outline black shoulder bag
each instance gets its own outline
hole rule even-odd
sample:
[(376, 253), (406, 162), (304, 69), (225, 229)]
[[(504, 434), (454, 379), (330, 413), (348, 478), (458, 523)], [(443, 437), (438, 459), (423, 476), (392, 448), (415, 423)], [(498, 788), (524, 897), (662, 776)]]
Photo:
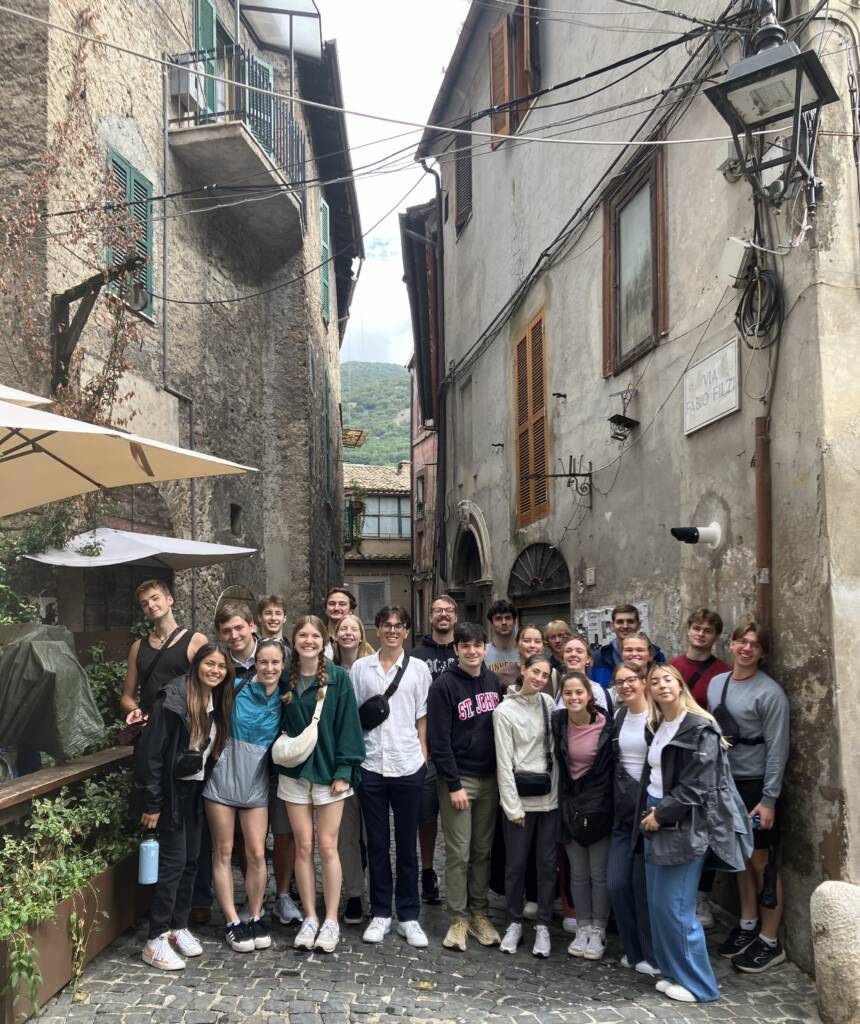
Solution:
[(542, 694), (539, 694), (544, 726), (544, 751), (546, 759), (546, 772), (514, 771), (514, 777), (517, 793), (523, 797), (535, 797), (548, 795), (551, 791), (552, 785), (552, 759), (550, 743), (550, 723), (546, 703)]
[(362, 703), (358, 710), (362, 729), (366, 731), (371, 731), (383, 723), (390, 716), (390, 706), (389, 701), (396, 691), (408, 665), (410, 658), (409, 654), (404, 653), (403, 661), (394, 678), (383, 694), (375, 694)]
[(740, 736), (740, 726), (725, 704), (727, 690), (732, 678), (730, 672), (723, 686), (718, 707), (713, 708), (713, 716), (719, 726), (726, 741), (733, 746), (741, 745), (752, 746), (760, 745), (765, 743), (764, 737), (746, 738)]

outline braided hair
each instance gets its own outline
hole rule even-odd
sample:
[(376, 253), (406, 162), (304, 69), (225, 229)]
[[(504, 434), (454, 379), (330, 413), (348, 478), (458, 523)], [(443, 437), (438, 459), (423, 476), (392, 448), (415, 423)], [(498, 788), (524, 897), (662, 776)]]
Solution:
[(300, 630), (309, 625), (320, 634), (322, 641), (322, 647), (318, 655), (316, 677), (318, 685), (317, 700), (322, 700), (324, 696), (324, 688), (327, 682), (327, 661), (324, 651), (325, 645), (328, 639), (328, 632), (322, 620), (311, 614), (299, 617), (291, 635), (292, 653), (290, 664), (289, 682), (287, 692), (280, 698), (287, 704), (291, 703), (296, 690), (300, 673), (300, 658), (296, 643), (296, 637)]

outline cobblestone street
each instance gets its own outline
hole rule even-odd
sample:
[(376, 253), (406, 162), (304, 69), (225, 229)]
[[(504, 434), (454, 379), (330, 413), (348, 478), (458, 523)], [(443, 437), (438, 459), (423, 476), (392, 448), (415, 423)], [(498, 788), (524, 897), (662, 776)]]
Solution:
[[(446, 950), (440, 944), (448, 923), (443, 907), (423, 908), (421, 916), (431, 944), (426, 950), (414, 950), (392, 932), (379, 947), (361, 942), (362, 926), (342, 926), (341, 943), (334, 955), (295, 953), (290, 945), (296, 929), (273, 925), (273, 948), (251, 954), (232, 953), (214, 924), (197, 930), (205, 951), (182, 972), (162, 973), (146, 967), (139, 958), (146, 931), (129, 932), (86, 968), (75, 996), (69, 989), (45, 1007), (42, 1024), (74, 1021), (83, 1024), (234, 1024), (259, 1021), (274, 1024), (366, 1024), (395, 1020), (421, 1021), (430, 1024), (512, 1024), (518, 1022), (573, 1024), (728, 1021), (735, 1024), (815, 1022), (815, 990), (809, 978), (788, 962), (764, 976), (743, 976), (733, 971), (726, 960), (713, 959), (723, 997), (715, 1004), (689, 1006), (664, 999), (647, 979), (619, 966), (619, 939), (612, 935), (605, 959), (597, 964), (573, 959), (565, 953), (569, 939), (555, 923), (552, 929), (553, 953), (548, 961), (531, 957), (531, 927), (526, 927), (526, 942), (515, 957), (481, 947), (472, 939), (466, 955)], [(492, 915), (500, 927), (505, 917), (498, 903)], [(726, 930), (718, 926), (710, 935), (721, 940)]]

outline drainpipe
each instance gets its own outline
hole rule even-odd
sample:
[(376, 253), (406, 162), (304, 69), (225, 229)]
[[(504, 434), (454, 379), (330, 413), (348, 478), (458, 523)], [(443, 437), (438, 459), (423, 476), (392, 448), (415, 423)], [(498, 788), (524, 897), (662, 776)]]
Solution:
[[(169, 274), (169, 226), (165, 199), (162, 211), (162, 282), (161, 286), (162, 300), (162, 388), (164, 392), (187, 404), (189, 420), (189, 446), (192, 451), (195, 447), (195, 418), (193, 398), (172, 387), (169, 382), (169, 323), (168, 312)], [(169, 186), (169, 69), (166, 63), (162, 67), (162, 111), (163, 128), (162, 151), (162, 195), (167, 195)], [(190, 490), (190, 528), (192, 541), (197, 539), (196, 504), (196, 481), (193, 477), (189, 482)], [(197, 623), (197, 569), (191, 568), (191, 628), (195, 630)], [(162, 56), (165, 61), (169, 61), (169, 54), (165, 52)]]
[(756, 618), (758, 623), (770, 634), (772, 625), (772, 504), (769, 416), (755, 418), (755, 461), (756, 553)]
[[(447, 534), (445, 516), (447, 508), (447, 490), (446, 477), (447, 459), (445, 407), (446, 388), (440, 381), (437, 402), (439, 421), (436, 425), (437, 439), (436, 494), (434, 511), (438, 532), (435, 545), (433, 574), (434, 590), (438, 588), (439, 577), (447, 579)], [(421, 165), (425, 172), (433, 176), (435, 184), (437, 225), (437, 244), (434, 248), (437, 289), (437, 304), (438, 351), (437, 370), (441, 379), (445, 365), (445, 313), (443, 203), (441, 178), (438, 171), (429, 167), (426, 160), (422, 160)]]

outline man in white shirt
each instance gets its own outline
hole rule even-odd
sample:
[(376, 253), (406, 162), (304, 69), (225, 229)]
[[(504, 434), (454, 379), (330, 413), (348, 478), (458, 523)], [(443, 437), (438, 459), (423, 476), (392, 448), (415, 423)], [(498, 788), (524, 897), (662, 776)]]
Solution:
[[(362, 781), (358, 793), (366, 825), (371, 918), (362, 940), (378, 944), (390, 930), (393, 882), (390, 853), (389, 809), (393, 814), (395, 838), (396, 888), (393, 894), (398, 918), (398, 932), (413, 947), (424, 947), (429, 942), (418, 921), (419, 910), (417, 836), (427, 758), (426, 725), (426, 703), (432, 675), (425, 663), (404, 653), (404, 644), (412, 623), (406, 609), (388, 605), (378, 612), (375, 619), (380, 645), (377, 653), (357, 660), (350, 671), (359, 709), (371, 698), (387, 695), (388, 716), (373, 728), (365, 728), (364, 738), (367, 755), (362, 765)], [(396, 689), (389, 691), (397, 679)]]

